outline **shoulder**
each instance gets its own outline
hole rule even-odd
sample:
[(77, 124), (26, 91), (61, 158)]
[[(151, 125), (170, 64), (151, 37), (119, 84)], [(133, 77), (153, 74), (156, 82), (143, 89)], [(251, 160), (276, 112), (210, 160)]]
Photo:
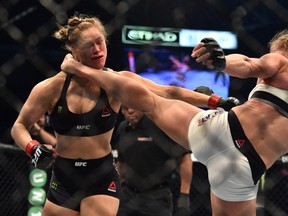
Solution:
[(260, 78), (269, 78), (274, 76), (282, 70), (288, 64), (288, 60), (285, 56), (280, 53), (276, 52), (278, 53), (269, 53), (264, 55), (259, 58), (248, 58), (248, 62), (250, 63), (252, 76), (254, 76)]
[(52, 77), (46, 79), (42, 81), (37, 84), (36, 84), (34, 88), (41, 88), (39, 89), (45, 88), (43, 89), (49, 88), (49, 90), (51, 89), (53, 90), (56, 86), (56, 88), (61, 86), (58, 85), (65, 83), (64, 82), (65, 80), (67, 75), (63, 72), (59, 72), (59, 73)]
[(30, 94), (29, 98), (40, 102), (42, 103), (46, 102), (45, 103), (53, 104), (53, 102), (59, 98), (66, 76), (65, 77), (63, 72), (63, 74), (58, 74), (50, 78), (44, 80), (35, 85), (32, 90)]
[(287, 54), (283, 52), (276, 52), (274, 53), (268, 53), (260, 57), (260, 61), (265, 65), (278, 65), (280, 67), (288, 63), (288, 54)]
[(261, 57), (263, 65), (263, 67), (269, 68), (270, 67), (276, 72), (278, 73), (287, 72), (288, 64), (288, 53), (283, 51), (279, 51), (281, 52), (274, 53), (270, 53), (265, 55)]

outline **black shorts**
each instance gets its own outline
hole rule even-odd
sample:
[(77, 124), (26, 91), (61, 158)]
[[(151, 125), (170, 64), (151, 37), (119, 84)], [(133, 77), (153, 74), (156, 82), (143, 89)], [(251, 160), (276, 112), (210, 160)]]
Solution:
[(267, 169), (263, 161), (256, 151), (251, 143), (246, 136), (240, 123), (237, 117), (234, 112), (231, 109), (228, 114), (228, 120), (233, 140), (242, 140), (246, 144), (240, 147), (234, 143), (235, 147), (244, 155), (245, 155), (248, 160), (251, 170), (254, 183), (255, 185)]
[(173, 196), (170, 187), (165, 185), (158, 187), (156, 187), (150, 190), (145, 192), (141, 192), (137, 191), (133, 188), (129, 187), (126, 183), (122, 187), (121, 200), (117, 216), (130, 216), (134, 215), (141, 216), (172, 216), (173, 208)]
[(115, 197), (119, 199), (120, 193), (120, 187), (121, 185), (119, 176), (111, 153), (103, 158), (87, 160), (79, 159), (67, 159), (58, 156), (55, 162), (47, 196), (48, 200), (56, 204), (73, 210), (80, 211), (80, 203), (85, 197), (102, 194)]

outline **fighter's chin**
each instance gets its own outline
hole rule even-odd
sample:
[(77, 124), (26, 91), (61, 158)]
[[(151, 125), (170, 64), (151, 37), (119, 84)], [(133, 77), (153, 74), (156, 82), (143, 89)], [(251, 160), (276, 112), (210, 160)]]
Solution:
[(100, 61), (102, 62), (98, 61), (96, 62), (92, 62), (89, 66), (96, 69), (101, 69), (105, 66), (105, 62)]
[(93, 61), (91, 62), (93, 66), (91, 67), (98, 69), (102, 69), (105, 65), (105, 58), (104, 57), (100, 57), (102, 58), (93, 59)]

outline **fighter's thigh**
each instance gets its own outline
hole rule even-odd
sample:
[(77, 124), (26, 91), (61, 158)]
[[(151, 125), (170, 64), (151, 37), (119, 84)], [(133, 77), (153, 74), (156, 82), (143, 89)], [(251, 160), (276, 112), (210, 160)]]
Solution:
[(98, 216), (104, 216), (102, 215), (109, 216), (115, 216), (117, 213), (119, 206), (119, 199), (116, 198), (111, 196), (105, 195), (93, 195), (95, 196), (91, 196), (87, 197), (81, 201), (81, 204), (80, 209), (81, 215)]
[(78, 216), (80, 215), (79, 212), (63, 207), (60, 206), (53, 203), (48, 200), (47, 199), (43, 209), (42, 214), (42, 216), (54, 216), (65, 215), (74, 216)]
[(152, 119), (156, 124), (159, 127), (169, 136), (180, 144), (188, 143), (188, 131), (190, 123), (192, 118), (199, 112), (203, 110), (199, 108), (182, 101), (178, 100), (174, 100), (158, 97), (155, 101), (154, 109), (151, 109), (151, 112), (147, 113), (148, 117)]
[(252, 216), (256, 216), (256, 199), (245, 201), (232, 202), (221, 200), (221, 199), (217, 197), (211, 192), (211, 204), (212, 208), (213, 216), (233, 215), (234, 216), (248, 216), (246, 215)]

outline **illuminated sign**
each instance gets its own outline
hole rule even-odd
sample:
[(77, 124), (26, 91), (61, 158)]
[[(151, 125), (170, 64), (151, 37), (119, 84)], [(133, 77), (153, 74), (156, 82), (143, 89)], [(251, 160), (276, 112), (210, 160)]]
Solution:
[(140, 45), (147, 44), (162, 46), (192, 47), (195, 47), (203, 38), (208, 37), (212, 37), (218, 41), (220, 45), (223, 49), (236, 49), (238, 45), (237, 42), (237, 38), (235, 34), (231, 32), (227, 31), (198, 30), (185, 29), (165, 28), (161, 28), (138, 26), (133, 26), (125, 25), (122, 30), (122, 42), (128, 44), (136, 44)]
[(180, 37), (179, 46), (184, 47), (194, 47), (204, 38), (211, 37), (215, 39), (220, 45), (223, 49), (236, 49), (238, 45), (237, 42), (237, 38), (235, 34), (231, 32), (227, 31), (197, 30), (180, 29)]
[(123, 43), (138, 44), (147, 44), (167, 46), (179, 46), (179, 30), (172, 29), (168, 28), (155, 28), (151, 27), (131, 26), (124, 26), (122, 32), (122, 39)]

